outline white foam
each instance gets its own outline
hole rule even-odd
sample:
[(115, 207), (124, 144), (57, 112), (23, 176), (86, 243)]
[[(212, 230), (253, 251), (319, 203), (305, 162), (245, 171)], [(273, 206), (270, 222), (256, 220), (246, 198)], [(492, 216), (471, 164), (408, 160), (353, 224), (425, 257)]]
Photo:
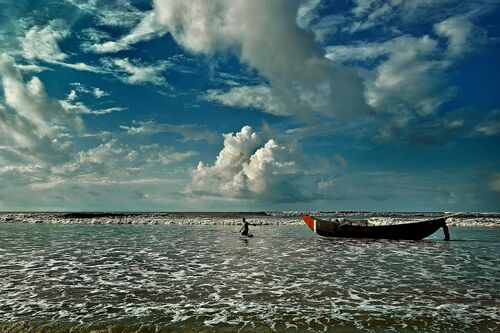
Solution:
[[(362, 331), (373, 330), (372, 323), (390, 321), (396, 328), (409, 324), (409, 329), (427, 327), (429, 331), (471, 330), (478, 325), (498, 321), (499, 251), (495, 242), (404, 242), (319, 239), (305, 228), (255, 227), (256, 237), (245, 242), (222, 226), (137, 226), (124, 229), (111, 226), (39, 226), (7, 225), (0, 234), (2, 247), (0, 267), (0, 316), (10, 322), (31, 318), (77, 321), (112, 321), (129, 320), (146, 325), (161, 319), (173, 330), (184, 322), (197, 323), (199, 330), (226, 327), (261, 330), (295, 328), (299, 331), (318, 331), (335, 325), (357, 327)], [(41, 234), (33, 236), (34, 227)]]
[[(73, 217), (60, 213), (0, 213), (0, 223), (11, 223), (15, 222), (59, 224), (89, 224), (146, 225), (222, 225), (235, 226), (241, 224), (241, 217), (226, 217), (224, 213), (217, 214), (213, 213), (209, 216), (184, 215), (180, 213), (160, 213), (122, 214), (90, 218)], [(437, 213), (401, 213), (378, 213), (356, 212), (312, 212), (312, 215), (325, 218), (336, 218), (342, 220), (346, 218), (363, 218), (373, 225), (385, 225), (411, 222), (441, 216)], [(447, 223), (451, 226), (470, 227), (474, 226), (489, 227), (500, 227), (500, 213), (465, 213), (464, 215), (448, 218)], [(303, 225), (302, 219), (299, 212), (270, 212), (265, 215), (247, 216), (248, 220), (257, 225)]]

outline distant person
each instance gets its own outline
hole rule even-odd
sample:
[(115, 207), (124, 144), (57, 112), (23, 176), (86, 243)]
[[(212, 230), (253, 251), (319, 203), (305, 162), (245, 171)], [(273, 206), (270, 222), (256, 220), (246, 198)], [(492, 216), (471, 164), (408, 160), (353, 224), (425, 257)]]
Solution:
[(255, 224), (248, 223), (245, 218), (242, 218), (242, 221), (243, 225), (239, 232), (244, 236), (248, 236), (249, 234), (249, 229), (248, 227), (249, 225), (256, 226)]

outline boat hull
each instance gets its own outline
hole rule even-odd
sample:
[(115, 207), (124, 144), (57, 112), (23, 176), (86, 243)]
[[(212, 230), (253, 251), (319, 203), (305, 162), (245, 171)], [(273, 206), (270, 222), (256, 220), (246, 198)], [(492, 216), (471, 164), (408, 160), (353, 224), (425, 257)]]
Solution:
[(406, 240), (419, 240), (427, 237), (436, 232), (439, 228), (443, 228), (445, 235), (445, 240), (449, 240), (449, 234), (446, 222), (446, 217), (434, 219), (413, 223), (379, 226), (364, 226), (354, 225), (333, 221), (329, 221), (316, 218), (307, 215), (303, 215), (304, 220), (311, 230), (320, 236), (325, 237), (360, 238)]

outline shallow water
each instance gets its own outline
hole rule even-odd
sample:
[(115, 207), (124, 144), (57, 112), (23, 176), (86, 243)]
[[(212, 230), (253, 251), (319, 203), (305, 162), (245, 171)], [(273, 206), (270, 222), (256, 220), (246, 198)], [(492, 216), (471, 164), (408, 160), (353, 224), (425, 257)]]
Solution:
[(500, 228), (451, 228), (452, 242), (443, 242), (441, 231), (423, 241), (385, 241), (320, 239), (303, 226), (273, 226), (253, 227), (251, 231), (255, 237), (248, 239), (237, 235), (238, 227), (221, 226), (141, 225), (114, 226), (100, 225), (0, 224), (0, 331), (13, 332), (164, 332), (220, 331), (266, 332), (270, 331), (387, 332), (495, 332), (500, 330)]

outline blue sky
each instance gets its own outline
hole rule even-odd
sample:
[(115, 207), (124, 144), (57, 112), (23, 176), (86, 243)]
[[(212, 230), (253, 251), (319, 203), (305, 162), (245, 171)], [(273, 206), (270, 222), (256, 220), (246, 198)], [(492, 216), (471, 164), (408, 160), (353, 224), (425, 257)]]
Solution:
[(500, 78), (500, 1), (491, 0), (464, 1), (400, 0), (331, 1), (257, 0), (70, 0), (46, 1), (0, 0), (0, 210), (174, 210), (255, 210), (500, 211), (500, 189)]

